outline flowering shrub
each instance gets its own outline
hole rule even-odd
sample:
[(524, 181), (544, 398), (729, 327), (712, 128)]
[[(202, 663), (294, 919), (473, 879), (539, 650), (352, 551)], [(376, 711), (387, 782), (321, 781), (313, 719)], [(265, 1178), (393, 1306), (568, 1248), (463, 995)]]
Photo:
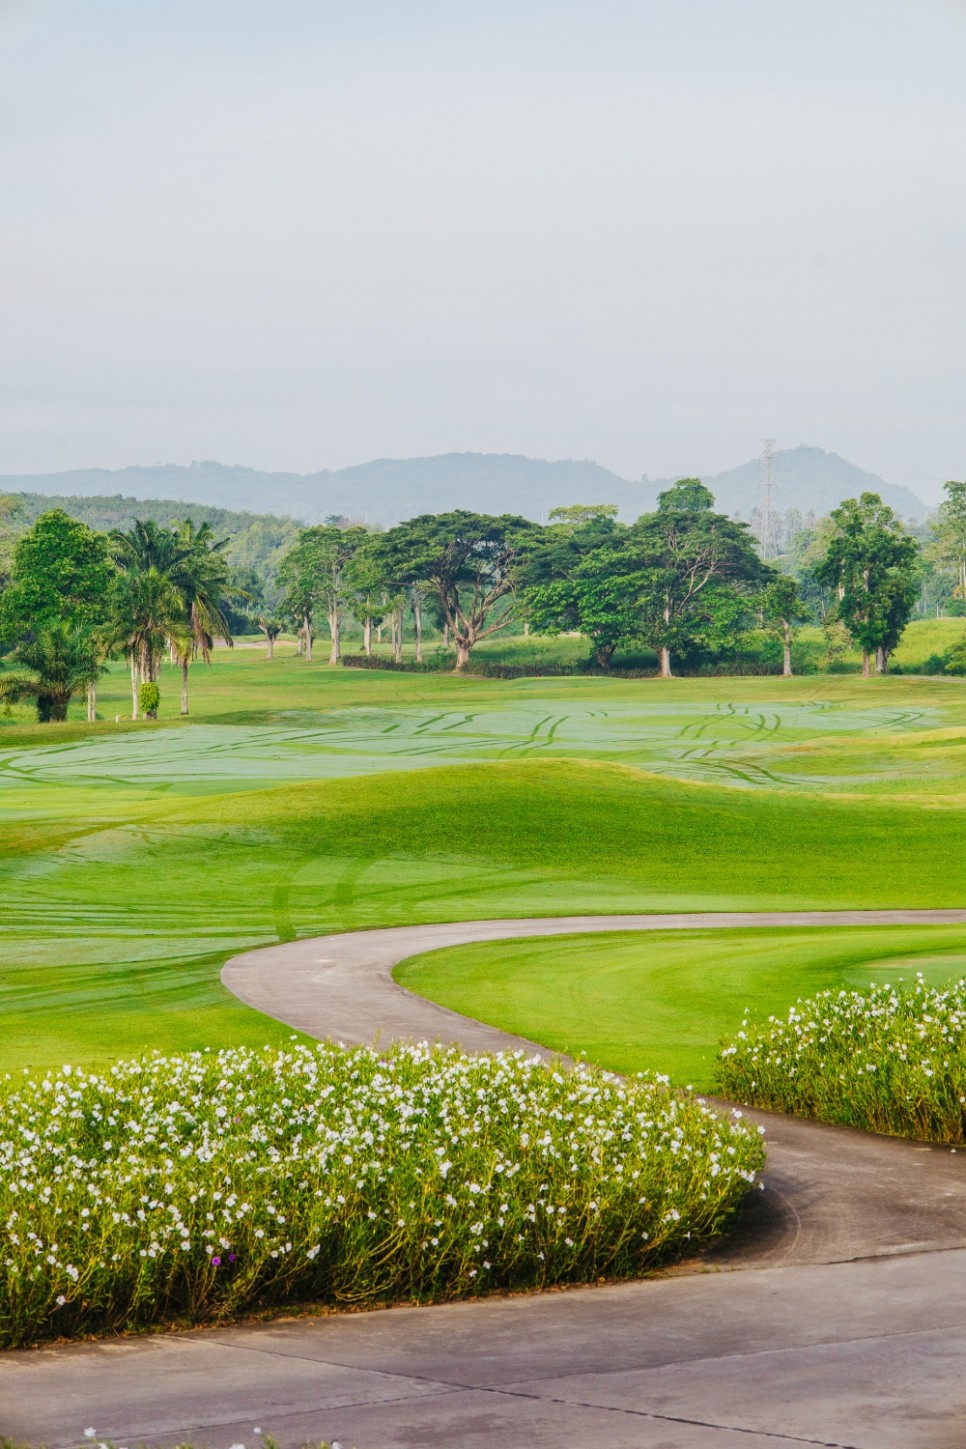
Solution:
[(784, 1020), (771, 1016), (764, 1025), (745, 1022), (735, 1041), (723, 1048), (715, 1067), (715, 1088), (732, 1099), (793, 1114), (895, 1135), (936, 1142), (963, 1143), (966, 1106), (966, 979), (941, 988), (928, 988), (920, 976), (912, 990), (886, 984), (870, 986), (867, 991), (827, 991), (795, 1005)]
[(123, 1062), (102, 1075), (65, 1068), (0, 1096), (0, 1341), (4, 1346), (167, 1321), (200, 1323), (279, 1304), (311, 1301), (332, 1306), (472, 1296), (480, 1292), (637, 1275), (722, 1231), (764, 1160), (760, 1137), (737, 1118), (723, 1119), (658, 1079), (621, 1080), (589, 1068), (565, 1072), (522, 1054), (468, 1057), (453, 1049), (400, 1045), (384, 1056), (370, 1048), (239, 1049)]

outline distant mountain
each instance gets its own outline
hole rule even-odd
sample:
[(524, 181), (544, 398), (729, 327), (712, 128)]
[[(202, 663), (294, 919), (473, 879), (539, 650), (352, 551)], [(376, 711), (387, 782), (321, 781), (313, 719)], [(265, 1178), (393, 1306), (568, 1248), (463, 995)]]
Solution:
[(334, 471), (326, 470), (306, 475), (260, 471), (212, 462), (105, 470), (83, 470), (41, 475), (9, 475), (0, 477), (0, 491), (82, 496), (123, 494), (150, 500), (181, 500), (235, 510), (278, 513), (314, 523), (330, 515), (344, 515), (386, 525), (420, 514), (458, 508), (497, 513), (520, 513), (539, 520), (555, 505), (583, 502), (616, 502), (627, 517), (635, 517), (651, 505), (654, 491), (623, 479), (594, 462), (534, 460), (523, 456), (492, 454), (452, 454), (416, 459), (383, 459)]
[[(82, 497), (113, 495), (112, 501), (127, 504), (128, 498), (160, 501), (175, 507), (181, 502), (228, 510), (281, 515), (313, 523), (335, 514), (386, 525), (423, 513), (462, 508), (494, 513), (519, 513), (540, 521), (556, 506), (578, 503), (616, 503), (627, 520), (654, 507), (658, 493), (674, 479), (629, 481), (591, 461), (529, 459), (521, 455), (460, 453), (413, 459), (382, 459), (334, 471), (326, 470), (306, 475), (284, 472), (265, 472), (213, 462), (196, 462), (187, 467), (168, 464), (112, 470), (83, 470), (41, 475), (0, 476), (0, 491)], [(775, 507), (825, 512), (843, 499), (867, 490), (877, 492), (903, 516), (922, 518), (927, 506), (907, 488), (892, 485), (823, 449), (803, 446), (775, 453)], [(702, 479), (715, 494), (720, 510), (749, 518), (758, 501), (761, 468), (757, 458), (734, 469)]]
[[(792, 506), (804, 512), (827, 513), (847, 497), (857, 497), (864, 491), (876, 493), (901, 516), (920, 520), (928, 513), (927, 505), (906, 487), (886, 483), (877, 476), (861, 469), (839, 456), (816, 447), (801, 445), (774, 453), (773, 472), (774, 484), (773, 505), (779, 513)], [(759, 503), (761, 480), (761, 462), (756, 458), (715, 476), (704, 476), (701, 480), (714, 493), (720, 510), (748, 519)], [(670, 479), (649, 480), (649, 486), (659, 492), (675, 481)]]

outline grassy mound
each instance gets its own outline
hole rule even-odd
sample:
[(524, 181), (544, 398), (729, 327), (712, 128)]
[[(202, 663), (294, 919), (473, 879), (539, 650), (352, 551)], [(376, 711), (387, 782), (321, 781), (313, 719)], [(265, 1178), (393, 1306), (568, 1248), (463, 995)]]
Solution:
[(573, 1057), (583, 1056), (609, 1071), (631, 1073), (649, 1068), (668, 1074), (673, 1083), (709, 1090), (720, 1043), (749, 1012), (759, 1019), (784, 1012), (789, 1001), (824, 991), (864, 987), (871, 980), (914, 983), (919, 971), (930, 984), (940, 985), (966, 970), (966, 926), (745, 928), (587, 934), (489, 942), (438, 949), (405, 961), (393, 973), (402, 986), (451, 1009)]
[(722, 1049), (715, 1071), (715, 1087), (733, 1099), (787, 1113), (898, 1136), (945, 1143), (963, 1143), (966, 1114), (966, 978), (942, 988), (930, 987), (921, 978), (911, 990), (882, 983), (863, 991), (825, 992), (796, 1004), (783, 1020), (773, 1016), (761, 1024), (746, 1020), (736, 1039)]
[(636, 1276), (720, 1234), (764, 1162), (759, 1134), (669, 1090), (663, 1079), (621, 1081), (587, 1068), (565, 1073), (524, 1055), (467, 1057), (455, 1050), (400, 1046), (383, 1058), (374, 1049), (295, 1046), (289, 1050), (236, 1050), (130, 1061), (101, 1076), (69, 1069), (25, 1084), (0, 1101), (0, 1346), (162, 1323), (203, 1323), (290, 1302), (348, 1306), (470, 1297), (484, 1292)]

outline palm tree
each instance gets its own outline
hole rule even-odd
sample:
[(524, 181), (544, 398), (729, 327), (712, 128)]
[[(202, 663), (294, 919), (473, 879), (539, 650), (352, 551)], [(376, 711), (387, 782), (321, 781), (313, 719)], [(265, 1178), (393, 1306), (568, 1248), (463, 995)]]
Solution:
[(182, 599), (170, 578), (153, 565), (145, 569), (120, 573), (112, 599), (112, 644), (122, 650), (130, 663), (132, 691), (132, 719), (139, 718), (139, 685), (156, 680), (158, 664), (166, 643), (171, 640), (179, 652), (189, 649), (189, 627)]
[[(141, 621), (144, 633), (133, 654), (128, 643), (123, 644), (132, 661), (132, 692), (136, 695), (138, 683), (152, 681), (166, 641), (182, 672), (181, 715), (188, 715), (188, 672), (191, 660), (199, 655), (210, 665), (214, 637), (222, 637), (230, 648), (234, 644), (226, 611), (231, 598), (248, 598), (246, 591), (230, 586), (228, 562), (222, 557), (229, 540), (216, 540), (207, 521), (197, 528), (190, 520), (175, 523), (169, 528), (160, 527), (152, 520), (137, 520), (129, 532), (115, 530), (111, 536), (115, 561), (128, 581), (153, 576), (154, 583), (127, 590), (120, 618)], [(158, 580), (164, 580), (171, 597), (163, 596)]]
[(31, 671), (32, 676), (18, 674), (0, 678), (0, 698), (11, 701), (31, 698), (35, 700), (39, 722), (65, 721), (72, 695), (83, 689), (89, 689), (105, 670), (103, 640), (93, 631), (62, 621), (57, 621), (41, 629), (18, 645), (13, 656), (17, 664)]
[(230, 649), (234, 643), (226, 611), (231, 600), (250, 597), (246, 592), (230, 584), (228, 563), (223, 556), (228, 540), (216, 540), (207, 521), (197, 529), (190, 520), (174, 524), (172, 531), (177, 541), (178, 554), (169, 571), (169, 577), (181, 600), (188, 625), (188, 638), (183, 648), (175, 648), (182, 670), (181, 715), (188, 716), (188, 671), (191, 658), (199, 656), (210, 666), (214, 637), (220, 637)]

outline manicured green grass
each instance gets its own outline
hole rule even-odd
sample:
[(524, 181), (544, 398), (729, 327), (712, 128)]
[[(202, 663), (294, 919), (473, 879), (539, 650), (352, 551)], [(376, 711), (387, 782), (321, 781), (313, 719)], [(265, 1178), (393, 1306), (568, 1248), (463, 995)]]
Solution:
[(873, 980), (913, 981), (918, 971), (929, 981), (942, 982), (966, 972), (966, 927), (763, 929), (585, 935), (457, 947), (417, 956), (396, 969), (396, 978), (410, 989), (458, 1011), (575, 1056), (580, 1055), (616, 1071), (660, 1070), (678, 1084), (709, 1090), (720, 1040), (732, 1036), (747, 1009), (757, 1018), (786, 1012), (789, 1003), (828, 988), (865, 986)]
[[(455, 919), (629, 910), (960, 905), (966, 897), (962, 807), (966, 783), (966, 684), (943, 678), (647, 681), (539, 679), (512, 682), (356, 673), (241, 648), (193, 671), (192, 718), (178, 721), (176, 676), (166, 671), (159, 723), (1, 727), (0, 737), (0, 1068), (101, 1061), (144, 1050), (279, 1043), (289, 1032), (236, 1003), (219, 985), (218, 970), (228, 955), (254, 945), (333, 930)], [(116, 669), (99, 696), (105, 713), (126, 702), (127, 679)]]

